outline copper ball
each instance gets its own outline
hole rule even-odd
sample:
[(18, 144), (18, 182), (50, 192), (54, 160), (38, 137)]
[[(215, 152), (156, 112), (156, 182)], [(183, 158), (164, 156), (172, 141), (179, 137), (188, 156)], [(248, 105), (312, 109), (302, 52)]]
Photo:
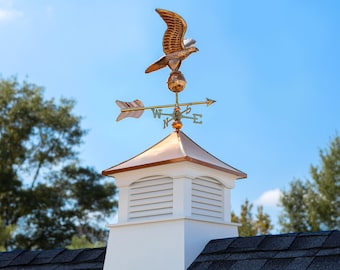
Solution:
[(179, 120), (174, 120), (172, 124), (172, 127), (177, 130), (180, 130), (181, 129), (183, 125), (181, 121)]
[(169, 90), (176, 93), (183, 91), (186, 85), (186, 81), (183, 75), (180, 71), (175, 71), (171, 72), (167, 82)]

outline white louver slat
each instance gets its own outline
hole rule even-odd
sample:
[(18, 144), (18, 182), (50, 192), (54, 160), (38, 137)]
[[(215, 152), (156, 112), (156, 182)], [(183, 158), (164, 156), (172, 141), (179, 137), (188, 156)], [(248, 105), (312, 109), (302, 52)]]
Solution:
[(223, 207), (224, 203), (223, 192), (223, 186), (217, 181), (213, 179), (209, 178), (195, 178), (192, 183), (192, 216), (194, 217), (207, 218), (220, 221), (223, 220), (224, 215), (224, 211)]
[(133, 183), (130, 187), (129, 194), (129, 220), (140, 220), (152, 218), (159, 216), (163, 217), (169, 215), (173, 214), (173, 183), (171, 178), (154, 178)]

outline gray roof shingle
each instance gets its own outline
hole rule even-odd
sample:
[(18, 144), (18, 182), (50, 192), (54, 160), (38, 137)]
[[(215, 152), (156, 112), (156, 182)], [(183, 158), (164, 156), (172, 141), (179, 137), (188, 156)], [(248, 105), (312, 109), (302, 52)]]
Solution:
[(76, 250), (60, 249), (41, 251), (20, 251), (4, 252), (0, 253), (0, 269), (3, 270), (58, 270), (102, 270), (105, 256), (106, 248), (96, 248), (92, 249), (80, 249)]
[(336, 270), (340, 269), (340, 231), (323, 231), (325, 232), (307, 233), (295, 233), (276, 235), (266, 235), (251, 237), (239, 237), (213, 240), (208, 243), (202, 252), (191, 265), (187, 270), (202, 270), (207, 269), (212, 270), (223, 269), (234, 270), (232, 269), (243, 270), (253, 269), (264, 270), (277, 269), (302, 270), (309, 269)]

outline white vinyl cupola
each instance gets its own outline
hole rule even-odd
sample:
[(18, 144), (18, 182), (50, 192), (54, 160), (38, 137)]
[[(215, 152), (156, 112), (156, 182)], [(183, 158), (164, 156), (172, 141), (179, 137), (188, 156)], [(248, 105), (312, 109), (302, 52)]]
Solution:
[(231, 223), (230, 191), (234, 186), (236, 179), (245, 178), (246, 174), (232, 167), (213, 156), (198, 145), (182, 132), (173, 132), (161, 141), (135, 157), (103, 171), (103, 175), (114, 177), (119, 191), (119, 199), (118, 220), (117, 224), (109, 225), (110, 231), (104, 266), (104, 270), (114, 269), (127, 270), (137, 269), (158, 270), (186, 269), (202, 250), (209, 240), (213, 239), (238, 236), (237, 224)]

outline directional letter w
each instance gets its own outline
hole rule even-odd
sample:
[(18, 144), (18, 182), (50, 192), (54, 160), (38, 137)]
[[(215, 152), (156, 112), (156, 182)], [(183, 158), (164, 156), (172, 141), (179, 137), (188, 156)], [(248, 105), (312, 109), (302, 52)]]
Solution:
[(153, 108), (150, 110), (152, 110), (154, 118), (160, 118), (162, 114), (162, 109)]

